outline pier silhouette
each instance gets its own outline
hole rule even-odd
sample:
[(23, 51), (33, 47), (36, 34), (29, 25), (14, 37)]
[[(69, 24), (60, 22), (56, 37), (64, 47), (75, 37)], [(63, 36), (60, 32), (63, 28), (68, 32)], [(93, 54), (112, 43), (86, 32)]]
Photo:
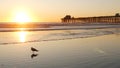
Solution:
[(112, 24), (120, 24), (120, 14), (118, 13), (117, 13), (113, 16), (105, 16), (91, 17), (81, 17), (75, 18), (70, 16), (72, 15), (67, 15), (63, 18), (61, 19), (62, 21), (62, 23), (67, 24), (72, 24), (70, 23), (76, 24), (80, 23), (87, 24), (85, 23), (90, 24), (99, 23)]

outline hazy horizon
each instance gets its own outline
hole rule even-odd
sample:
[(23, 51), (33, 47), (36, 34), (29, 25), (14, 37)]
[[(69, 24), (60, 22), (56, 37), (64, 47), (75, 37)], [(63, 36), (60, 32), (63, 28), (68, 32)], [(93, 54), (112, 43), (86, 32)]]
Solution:
[(120, 13), (120, 8), (119, 10), (120, 2), (119, 0), (91, 0), (93, 1), (89, 0), (33, 0), (35, 1), (31, 0), (11, 0), (13, 1), (9, 0), (0, 0), (0, 5), (1, 3), (0, 9), (1, 13), (0, 11), (0, 22), (7, 22), (20, 21), (17, 19), (19, 19), (23, 16), (24, 16), (23, 19), (25, 18), (26, 19), (22, 21), (39, 22), (58, 22), (62, 21), (60, 19), (66, 15), (70, 15), (76, 17), (80, 17), (97, 16), (103, 16), (114, 15), (116, 13)]

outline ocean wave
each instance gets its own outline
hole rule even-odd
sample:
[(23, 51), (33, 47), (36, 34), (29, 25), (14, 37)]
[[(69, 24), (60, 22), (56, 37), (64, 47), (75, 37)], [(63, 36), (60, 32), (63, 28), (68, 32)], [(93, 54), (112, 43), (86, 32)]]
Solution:
[(16, 44), (28, 43), (41, 42), (54, 41), (64, 40), (68, 40), (82, 38), (88, 38), (100, 36), (112, 34), (119, 34), (120, 32), (120, 30), (118, 29), (95, 29), (91, 30), (87, 30), (84, 32), (78, 31), (74, 32), (76, 31), (64, 31), (60, 33), (51, 33), (47, 35), (46, 35), (41, 38), (34, 40), (23, 42), (0, 42), (0, 45)]

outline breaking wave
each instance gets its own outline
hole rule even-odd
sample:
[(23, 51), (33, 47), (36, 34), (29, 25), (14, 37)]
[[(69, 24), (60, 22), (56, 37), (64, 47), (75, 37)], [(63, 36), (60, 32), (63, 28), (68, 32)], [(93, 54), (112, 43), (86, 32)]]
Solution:
[(64, 40), (76, 39), (81, 38), (87, 38), (100, 36), (112, 34), (119, 34), (120, 32), (120, 31), (117, 27), (117, 30), (116, 28), (114, 29), (93, 29), (82, 31), (84, 32), (78, 31), (73, 31), (75, 30), (69, 31), (71, 30), (61, 32), (59, 33), (52, 33), (45, 35), (41, 38), (34, 40), (23, 42), (0, 42), (0, 45), (16, 44), (28, 43), (39, 42), (55, 41)]

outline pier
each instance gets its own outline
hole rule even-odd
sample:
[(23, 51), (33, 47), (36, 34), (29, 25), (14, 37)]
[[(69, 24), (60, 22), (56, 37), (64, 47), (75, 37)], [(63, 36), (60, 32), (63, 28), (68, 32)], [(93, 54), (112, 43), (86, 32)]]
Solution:
[(61, 19), (62, 21), (62, 23), (66, 24), (70, 24), (71, 23), (75, 24), (82, 23), (80, 24), (88, 23), (92, 24), (96, 23), (100, 23), (111, 24), (118, 24), (119, 23), (120, 25), (120, 17), (119, 13), (117, 13), (113, 16), (105, 16), (91, 17), (81, 17), (75, 18), (70, 16), (72, 15), (67, 15), (63, 18)]

